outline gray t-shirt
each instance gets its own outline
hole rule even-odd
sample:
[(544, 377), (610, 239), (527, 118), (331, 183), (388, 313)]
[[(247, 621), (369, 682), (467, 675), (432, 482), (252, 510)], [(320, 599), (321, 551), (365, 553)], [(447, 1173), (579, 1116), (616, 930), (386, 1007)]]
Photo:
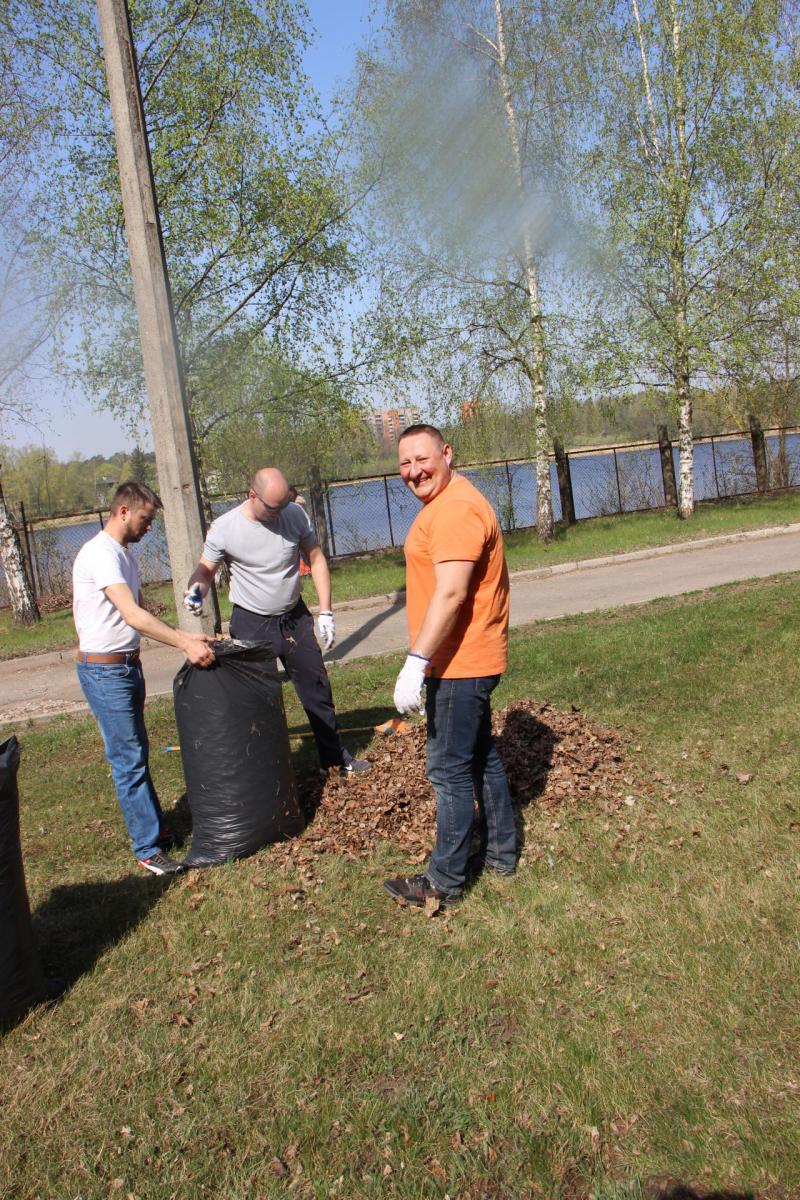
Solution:
[(202, 556), (206, 561), (218, 563), (224, 560), (230, 567), (231, 577), (230, 597), (233, 603), (250, 611), (264, 615), (279, 615), (292, 609), (300, 596), (300, 549), (307, 551), (318, 545), (307, 515), (299, 505), (290, 502), (277, 517), (268, 522), (253, 521), (246, 516), (241, 505), (218, 517), (208, 530)]

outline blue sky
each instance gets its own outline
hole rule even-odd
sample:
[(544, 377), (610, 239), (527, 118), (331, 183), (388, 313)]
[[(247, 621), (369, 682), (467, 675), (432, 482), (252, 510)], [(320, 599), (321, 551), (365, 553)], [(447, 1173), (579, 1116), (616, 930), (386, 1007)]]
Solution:
[[(40, 379), (37, 428), (27, 425), (4, 429), (2, 440), (16, 445), (43, 444), (51, 447), (62, 461), (77, 451), (83, 457), (131, 450), (137, 440), (148, 449), (151, 445), (148, 427), (143, 423), (138, 438), (108, 413), (95, 411), (90, 403), (81, 395), (65, 388), (63, 381), (48, 373), (44, 363), (37, 373)], [(367, 40), (376, 0), (306, 0), (311, 25), (317, 35), (305, 58), (306, 70), (324, 103), (348, 76), (353, 66), (357, 47)]]

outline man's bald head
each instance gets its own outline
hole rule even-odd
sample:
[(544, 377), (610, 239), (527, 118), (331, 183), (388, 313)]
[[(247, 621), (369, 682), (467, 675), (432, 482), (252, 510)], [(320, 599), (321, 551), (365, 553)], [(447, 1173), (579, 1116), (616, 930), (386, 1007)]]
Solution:
[(289, 486), (286, 479), (279, 469), (271, 467), (264, 467), (255, 473), (251, 480), (248, 494), (249, 514), (254, 520), (267, 521), (277, 519), (290, 500)]
[(255, 473), (250, 484), (251, 489), (264, 504), (271, 508), (282, 508), (289, 500), (289, 484), (281, 471), (273, 467), (264, 467)]

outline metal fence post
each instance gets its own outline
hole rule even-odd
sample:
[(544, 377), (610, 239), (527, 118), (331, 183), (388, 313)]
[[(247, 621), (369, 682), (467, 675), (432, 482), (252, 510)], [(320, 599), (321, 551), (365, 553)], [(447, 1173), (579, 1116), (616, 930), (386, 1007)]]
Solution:
[(678, 501), (672, 446), (666, 425), (657, 425), (657, 431), (660, 454), (662, 478), (664, 493), (665, 505), (677, 507)]
[(321, 548), (326, 558), (330, 557), (327, 519), (326, 518), (323, 487), (320, 475), (319, 467), (315, 464), (309, 470), (309, 488), (312, 508), (312, 512), (318, 540)]
[(504, 461), (508, 494), (508, 507), (509, 527), (512, 531), (516, 529), (516, 521), (514, 505), (513, 490), (513, 485), (509, 468), (508, 460)]
[(715, 445), (715, 440), (712, 434), (710, 438), (712, 453), (712, 460), (717, 498), (721, 498), (717, 468)]
[(556, 438), (553, 443), (556, 462), (557, 476), (561, 502), (562, 518), (569, 525), (575, 524), (576, 520), (572, 485), (569, 458), (560, 439)]
[(614, 448), (613, 453), (617, 491), (618, 495), (619, 513), (623, 514), (623, 506), (620, 480), (616, 448)]
[(25, 511), (24, 502), (20, 499), (19, 504), (20, 519), (23, 535), (23, 539), (25, 560), (31, 589), (35, 603), (38, 602), (38, 589), (35, 575), (31, 549), (31, 541)]
[(754, 415), (749, 413), (749, 422), (757, 490), (761, 493), (768, 491), (768, 473), (764, 434), (759, 419)]
[(390, 499), (387, 478), (384, 474), (383, 479), (387, 510), (387, 519), (391, 546), (394, 547), (395, 545), (391, 515)]
[(332, 508), (330, 498), (330, 489), (326, 486), (324, 493), (324, 497), (327, 504), (328, 520), (328, 526), (332, 555), (336, 557), (336, 547), (334, 526), (332, 514)]

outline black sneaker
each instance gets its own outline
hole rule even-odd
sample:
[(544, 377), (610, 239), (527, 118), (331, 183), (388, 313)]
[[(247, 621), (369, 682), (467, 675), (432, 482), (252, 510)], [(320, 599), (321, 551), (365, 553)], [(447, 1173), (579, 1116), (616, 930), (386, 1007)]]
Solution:
[(393, 899), (418, 907), (424, 907), (428, 899), (437, 900), (442, 903), (459, 899), (460, 895), (456, 893), (447, 893), (435, 887), (425, 874), (408, 877), (399, 877), (385, 880), (383, 884), (384, 888)]
[(353, 757), (347, 750), (343, 750), (343, 763), (341, 769), (345, 774), (350, 774), (369, 771), (373, 765), (369, 761)]
[(162, 852), (158, 851), (145, 860), (138, 860), (138, 865), (148, 871), (158, 876), (167, 876), (176, 875), (184, 872), (185, 868), (183, 864), (172, 859)]
[(343, 750), (343, 760), (341, 764), (320, 768), (320, 775), (326, 777), (331, 772), (338, 772), (344, 775), (350, 775), (371, 770), (372, 765), (369, 761), (355, 758), (347, 750)]

